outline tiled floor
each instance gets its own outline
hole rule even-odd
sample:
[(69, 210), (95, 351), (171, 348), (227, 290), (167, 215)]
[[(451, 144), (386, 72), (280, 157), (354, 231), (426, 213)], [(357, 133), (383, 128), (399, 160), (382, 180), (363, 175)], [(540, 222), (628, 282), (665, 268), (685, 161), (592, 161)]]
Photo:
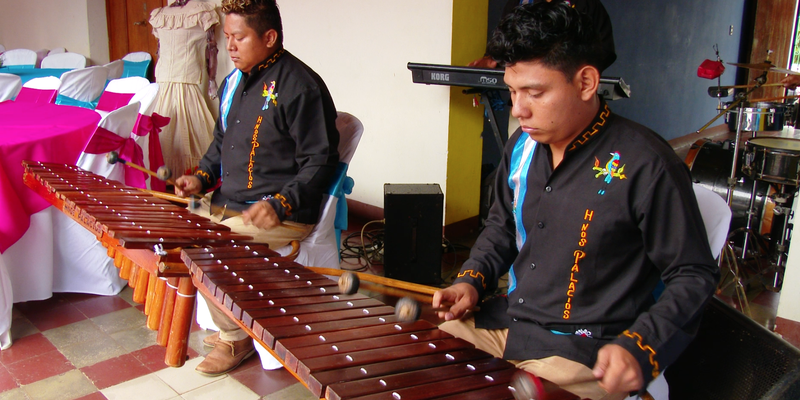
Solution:
[(132, 302), (132, 290), (127, 288), (117, 296), (99, 296), (76, 294), (57, 294), (49, 300), (15, 304), (12, 326), (13, 345), (0, 353), (0, 399), (62, 400), (83, 399), (87, 400), (102, 399), (189, 399), (194, 400), (227, 398), (236, 399), (302, 399), (308, 392), (286, 370), (266, 371), (262, 369), (257, 357), (252, 357), (231, 374), (215, 378), (205, 377), (195, 372), (194, 368), (208, 351), (202, 345), (202, 338), (211, 333), (194, 326), (190, 338), (189, 359), (182, 368), (169, 368), (164, 365), (165, 349), (155, 344), (156, 332), (146, 329), (142, 305)]
[[(127, 288), (117, 296), (99, 296), (79, 294), (57, 294), (49, 300), (15, 304), (12, 327), (13, 347), (0, 352), (0, 400), (74, 400), (125, 399), (170, 400), (232, 399), (303, 400), (316, 398), (285, 369), (270, 371), (263, 370), (257, 356), (252, 357), (232, 373), (215, 378), (201, 376), (193, 370), (208, 351), (202, 344), (202, 338), (211, 333), (194, 325), (190, 337), (188, 360), (182, 368), (165, 367), (165, 349), (155, 344), (156, 332), (146, 329), (143, 306), (132, 302), (132, 290)], [(754, 319), (765, 326), (773, 327), (779, 294), (766, 291), (752, 294), (750, 305)], [(454, 241), (443, 256), (443, 277), (447, 278), (468, 257), (468, 248), (475, 239), (469, 237)], [(355, 269), (364, 264), (354, 259), (344, 259), (342, 268)], [(351, 221), (351, 232), (358, 232), (366, 221)], [(383, 274), (380, 257), (371, 268), (374, 273)], [(733, 299), (723, 295), (722, 299), (733, 305)], [(433, 318), (425, 312), (423, 318)]]

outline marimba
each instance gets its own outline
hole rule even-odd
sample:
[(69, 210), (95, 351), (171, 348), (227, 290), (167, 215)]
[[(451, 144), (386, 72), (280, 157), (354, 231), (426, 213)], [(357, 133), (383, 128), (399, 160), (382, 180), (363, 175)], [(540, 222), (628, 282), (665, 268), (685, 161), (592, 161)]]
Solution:
[[(178, 368), (184, 364), (188, 346), (188, 337), (193, 315), (196, 291), (187, 270), (181, 261), (179, 252), (174, 250), (186, 246), (214, 245), (218, 246), (246, 244), (251, 237), (232, 233), (229, 228), (193, 214), (183, 208), (149, 194), (70, 165), (35, 162), (23, 162), (25, 184), (63, 212), (93, 233), (108, 250), (108, 255), (113, 258), (122, 278), (126, 279), (134, 290), (133, 301), (144, 304), (148, 328), (158, 331), (157, 343), (167, 348), (165, 363)], [(266, 250), (266, 245), (253, 246)]]
[(316, 396), (328, 399), (513, 399), (510, 379), (516, 370), (513, 365), (475, 348), (469, 343), (438, 329), (436, 325), (423, 320), (402, 323), (397, 321), (393, 308), (363, 294), (345, 295), (340, 293), (337, 283), (273, 252), (244, 248), (206, 248), (182, 249), (181, 257), (189, 268), (195, 284), (207, 297), (283, 363), (286, 368)]

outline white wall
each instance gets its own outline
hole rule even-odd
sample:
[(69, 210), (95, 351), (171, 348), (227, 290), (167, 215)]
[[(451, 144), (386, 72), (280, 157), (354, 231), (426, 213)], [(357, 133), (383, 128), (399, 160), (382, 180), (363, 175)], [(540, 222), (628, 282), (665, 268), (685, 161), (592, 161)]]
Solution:
[(0, 34), (1, 42), (7, 49), (26, 48), (34, 50), (64, 47), (69, 51), (82, 54), (88, 58), (93, 65), (108, 62), (108, 42), (104, 0), (38, 0), (28, 1), (0, 0), (0, 10), (4, 10), (0, 15)]
[[(449, 64), (451, 56), (452, 0), (407, 0), (401, 1), (337, 0), (332, 8), (330, 0), (313, 0), (293, 1), (279, 1), (284, 25), (284, 42), (286, 49), (305, 62), (323, 78), (328, 86), (338, 110), (348, 112), (359, 118), (365, 126), (365, 131), (348, 173), (356, 182), (351, 199), (383, 208), (383, 183), (438, 183), (446, 193), (447, 145), (449, 106), (449, 87), (413, 84), (406, 63), (411, 62)], [(221, 28), (217, 32), (219, 51), (218, 82), (233, 68), (224, 47), (224, 36)]]

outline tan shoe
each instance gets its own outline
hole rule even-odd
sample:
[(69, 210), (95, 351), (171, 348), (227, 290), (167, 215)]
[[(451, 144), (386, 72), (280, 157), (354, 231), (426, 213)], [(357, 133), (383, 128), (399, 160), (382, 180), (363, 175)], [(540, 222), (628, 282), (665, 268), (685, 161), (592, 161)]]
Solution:
[(247, 358), (256, 352), (252, 342), (252, 338), (248, 338), (237, 341), (218, 340), (214, 348), (196, 368), (199, 373), (209, 376), (217, 376), (228, 372), (234, 369), (238, 366)]
[(214, 333), (205, 337), (202, 342), (204, 346), (213, 348), (218, 340), (219, 340), (219, 332), (214, 332)]

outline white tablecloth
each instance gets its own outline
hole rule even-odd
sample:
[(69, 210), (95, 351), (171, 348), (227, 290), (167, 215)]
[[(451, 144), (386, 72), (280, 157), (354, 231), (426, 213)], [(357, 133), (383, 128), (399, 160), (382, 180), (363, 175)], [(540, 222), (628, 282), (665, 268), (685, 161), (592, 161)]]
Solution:
[(55, 208), (51, 206), (31, 216), (29, 228), (21, 238), (0, 255), (0, 340), (0, 346), (7, 345), (9, 341), (8, 334), (11, 323), (11, 309), (13, 303), (47, 299), (57, 292), (71, 292), (104, 295), (116, 295), (124, 288), (126, 281), (119, 277), (118, 272), (106, 250), (89, 231)]

